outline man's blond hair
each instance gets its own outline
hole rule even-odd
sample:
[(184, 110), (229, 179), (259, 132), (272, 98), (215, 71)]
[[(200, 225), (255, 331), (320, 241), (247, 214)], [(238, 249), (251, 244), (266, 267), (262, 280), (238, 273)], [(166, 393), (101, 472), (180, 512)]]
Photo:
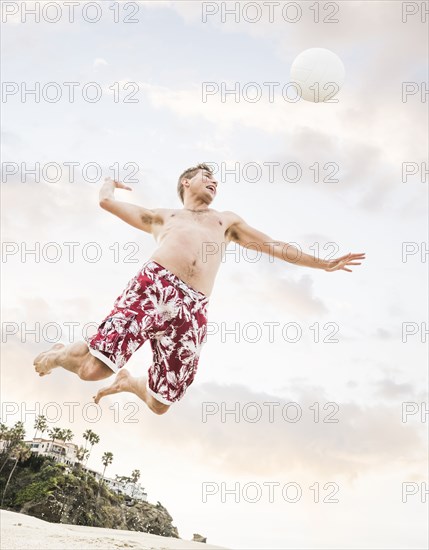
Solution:
[(212, 175), (212, 170), (206, 163), (201, 163), (193, 167), (187, 168), (180, 176), (178, 180), (177, 189), (177, 193), (183, 204), (184, 202), (184, 187), (182, 184), (182, 180), (186, 178), (186, 179), (190, 179), (196, 175), (198, 171), (202, 169), (207, 171)]

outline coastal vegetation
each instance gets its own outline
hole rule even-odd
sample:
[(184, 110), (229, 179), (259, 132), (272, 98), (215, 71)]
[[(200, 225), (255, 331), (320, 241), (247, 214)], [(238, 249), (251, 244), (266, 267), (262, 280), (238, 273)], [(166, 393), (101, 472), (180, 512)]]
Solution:
[[(155, 504), (133, 497), (134, 489), (129, 494), (119, 494), (110, 488), (105, 481), (105, 471), (113, 462), (113, 454), (109, 451), (104, 452), (102, 460), (104, 471), (98, 478), (91, 469), (86, 468), (87, 460), (93, 445), (99, 443), (99, 436), (90, 430), (84, 433), (85, 445), (79, 448), (73, 464), (62, 462), (61, 457), (45, 456), (32, 452), (31, 447), (24, 441), (25, 431), (23, 422), (18, 422), (10, 428), (0, 423), (0, 492), (2, 508), (34, 516), (50, 522), (139, 531), (163, 536), (179, 538), (177, 529), (172, 523), (172, 517), (159, 501)], [(74, 437), (72, 431), (55, 428), (49, 430), (43, 418), (38, 417), (35, 424), (36, 435), (47, 432), (53, 445), (57, 441), (71, 441)], [(140, 470), (134, 470), (130, 476), (115, 476), (119, 480), (136, 485), (140, 476)]]

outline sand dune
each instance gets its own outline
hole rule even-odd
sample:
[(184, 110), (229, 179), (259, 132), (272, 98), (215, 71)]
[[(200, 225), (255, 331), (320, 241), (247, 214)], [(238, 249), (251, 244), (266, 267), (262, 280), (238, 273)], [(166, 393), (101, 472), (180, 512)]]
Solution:
[(31, 516), (8, 511), (0, 510), (0, 526), (1, 530), (0, 543), (1, 550), (66, 550), (99, 549), (105, 550), (124, 549), (147, 550), (196, 550), (200, 549), (210, 550), (221, 549), (221, 547), (207, 544), (131, 531), (109, 529), (62, 524), (52, 524)]

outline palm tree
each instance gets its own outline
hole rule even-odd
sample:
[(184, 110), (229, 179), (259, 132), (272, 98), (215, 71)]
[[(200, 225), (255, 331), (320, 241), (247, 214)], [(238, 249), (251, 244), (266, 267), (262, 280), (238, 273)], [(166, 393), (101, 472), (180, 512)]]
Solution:
[(92, 433), (93, 433), (92, 430), (88, 429), (84, 432), (83, 437), (85, 440), (85, 444), (84, 448), (86, 451), (86, 447), (88, 442), (90, 438)]
[[(85, 474), (85, 478), (87, 478), (87, 466), (90, 454), (94, 445), (100, 442), (100, 437), (94, 432), (90, 429), (88, 429), (84, 432), (83, 437), (85, 440), (85, 445), (83, 451), (82, 450), (85, 459), (86, 456), (85, 465), (86, 472)], [(90, 445), (90, 448), (87, 452), (86, 448), (88, 441)]]
[(113, 454), (110, 452), (104, 452), (103, 456), (102, 457), (102, 463), (104, 466), (103, 475), (102, 473), (102, 478), (100, 479), (98, 492), (97, 496), (98, 496), (101, 485), (101, 484), (104, 480), (104, 477), (107, 466), (111, 464), (113, 460)]
[(62, 431), (64, 431), (57, 427), (55, 427), (48, 431), (48, 433), (51, 438), (51, 452), (53, 452), (53, 446), (55, 439), (61, 439)]
[(140, 478), (141, 474), (140, 470), (136, 469), (132, 471), (131, 477), (131, 481), (133, 484), (133, 488), (131, 497), (133, 497), (135, 491), (137, 487), (136, 486), (137, 483)]
[(89, 455), (88, 453), (88, 458), (94, 444), (95, 444), (99, 443), (100, 439), (98, 435), (90, 429), (88, 429), (84, 432), (83, 437), (85, 440), (85, 444), (84, 449), (86, 450), (87, 445), (88, 441), (90, 445)]
[[(73, 432), (69, 429), (60, 429), (60, 430), (57, 437), (61, 442), (66, 443), (72, 440), (74, 436)], [(63, 450), (61, 454), (65, 456), (67, 451), (63, 447)]]
[(12, 431), (12, 435), (14, 439), (21, 440), (24, 438), (25, 434), (24, 424), (22, 421), (18, 421), (11, 430)]
[(47, 429), (48, 425), (46, 419), (46, 417), (42, 415), (39, 415), (36, 419), (34, 424), (35, 434), (33, 439), (36, 439), (37, 434), (40, 430), (42, 436)]
[[(0, 441), (2, 441), (7, 442), (8, 440), (10, 431), (8, 427), (4, 423), (0, 423)], [(0, 452), (0, 457), (1, 455), (6, 454), (6, 450), (7, 444), (5, 444), (5, 445)]]
[(87, 463), (91, 452), (94, 445), (99, 443), (100, 441), (100, 437), (95, 433), (90, 430), (89, 442), (90, 446), (86, 463)]
[(7, 433), (8, 435), (9, 430), (5, 424), (4, 423), (0, 423), (0, 440), (5, 440), (6, 438)]
[(21, 441), (14, 447), (11, 454), (11, 458), (15, 458), (15, 462), (7, 480), (3, 493), (1, 502), (1, 506), (3, 506), (5, 496), (9, 484), (18, 462), (27, 460), (31, 455), (31, 451), (30, 447)]
[(104, 466), (103, 474), (102, 475), (102, 479), (104, 479), (104, 476), (107, 466), (111, 464), (113, 460), (113, 453), (109, 452), (105, 452), (102, 457), (102, 463)]
[(6, 459), (3, 463), (0, 469), (0, 473), (2, 471), (7, 462), (8, 458), (8, 453), (10, 442), (9, 444), (10, 439), (11, 431), (4, 423), (0, 423), (0, 441), (4, 441), (5, 443), (0, 454), (1, 458), (6, 457)]
[(87, 456), (89, 452), (88, 450), (81, 446), (78, 450), (76, 454), (76, 457), (81, 467), (83, 461)]
[(65, 443), (68, 442), (72, 441), (74, 436), (73, 432), (69, 429), (65, 429), (62, 433), (62, 438), (61, 438)]
[(7, 463), (14, 448), (24, 439), (25, 435), (25, 431), (23, 422), (19, 420), (13, 427), (9, 429), (3, 424), (1, 427), (2, 438), (6, 443), (4, 450), (1, 455), (5, 456), (5, 460), (0, 469), (0, 473)]

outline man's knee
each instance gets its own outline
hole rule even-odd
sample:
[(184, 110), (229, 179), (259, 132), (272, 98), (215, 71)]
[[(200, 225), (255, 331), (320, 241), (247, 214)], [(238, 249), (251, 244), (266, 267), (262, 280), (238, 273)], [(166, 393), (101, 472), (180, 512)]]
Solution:
[(87, 381), (96, 381), (101, 380), (107, 378), (113, 374), (113, 371), (105, 364), (100, 360), (88, 352), (87, 356), (82, 363), (81, 367), (78, 374), (81, 379)]

